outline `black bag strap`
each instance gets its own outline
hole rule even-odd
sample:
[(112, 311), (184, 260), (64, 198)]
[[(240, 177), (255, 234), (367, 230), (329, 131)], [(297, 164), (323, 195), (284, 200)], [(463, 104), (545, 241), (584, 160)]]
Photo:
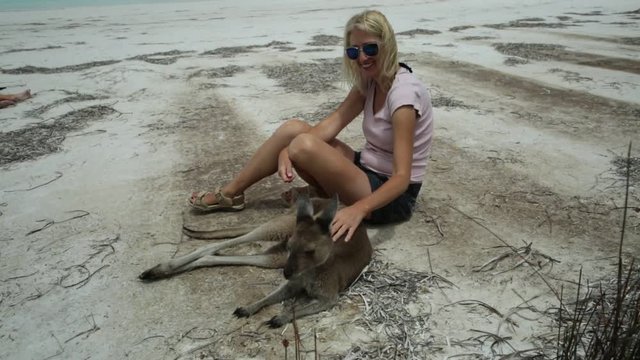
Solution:
[(404, 68), (408, 70), (411, 74), (413, 72), (411, 68), (406, 64), (402, 62), (400, 62), (399, 65)]

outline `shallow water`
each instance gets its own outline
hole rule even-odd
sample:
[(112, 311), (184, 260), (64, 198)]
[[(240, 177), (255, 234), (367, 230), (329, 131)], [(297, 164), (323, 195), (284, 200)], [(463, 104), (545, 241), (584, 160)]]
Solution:
[[(37, 10), (58, 9), (74, 7), (109, 6), (114, 5), (144, 4), (142, 3), (175, 3), (190, 2), (194, 0), (0, 0), (0, 11), (14, 11), (19, 10), (26, 11)], [(217, 1), (215, 0), (205, 0), (208, 1)]]

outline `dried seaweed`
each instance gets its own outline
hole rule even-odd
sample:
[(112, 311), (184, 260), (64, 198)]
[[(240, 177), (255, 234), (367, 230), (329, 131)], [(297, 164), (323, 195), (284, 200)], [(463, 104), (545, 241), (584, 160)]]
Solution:
[(442, 283), (448, 286), (454, 286), (451, 282), (432, 272), (423, 272), (393, 268), (387, 264), (374, 258), (366, 270), (348, 292), (348, 296), (357, 296), (363, 300), (365, 307), (363, 317), (354, 322), (382, 336), (371, 343), (352, 347), (343, 358), (356, 359), (374, 359), (387, 358), (420, 359), (433, 350), (433, 337), (429, 331), (428, 319), (430, 314), (422, 312), (414, 315), (409, 310), (409, 305), (417, 303), (419, 294), (427, 292), (430, 287), (438, 286)]
[(12, 69), (0, 69), (0, 73), (17, 75), (15, 74), (49, 74), (64, 73), (81, 71), (92, 68), (96, 67), (112, 65), (120, 62), (120, 60), (109, 60), (105, 61), (98, 61), (86, 63), (75, 65), (71, 65), (60, 67), (54, 68), (38, 67), (30, 65)]
[(39, 123), (29, 127), (7, 132), (0, 132), (0, 165), (35, 159), (39, 157), (59, 151), (62, 143), (68, 133), (82, 128), (92, 121), (100, 120), (107, 116), (117, 112), (116, 110), (109, 106), (103, 105), (95, 105), (76, 110), (71, 111), (57, 118), (51, 123)]
[(505, 55), (518, 57), (529, 60), (556, 60), (560, 58), (566, 48), (565, 46), (552, 44), (524, 43), (496, 43), (492, 45), (497, 51)]
[[(636, 184), (640, 182), (640, 157), (629, 157), (629, 179), (632, 184)], [(618, 177), (622, 178), (626, 178), (627, 174), (627, 158), (625, 157), (617, 156), (613, 159), (612, 164), (614, 167), (614, 172)]]
[(324, 35), (320, 34), (322, 35), (315, 35), (312, 37), (312, 41), (307, 43), (307, 45), (314, 46), (339, 46), (342, 42), (342, 37), (337, 36), (333, 35)]
[(440, 94), (435, 94), (437, 95), (432, 96), (431, 102), (433, 107), (438, 108), (440, 107), (455, 108), (469, 109), (474, 107), (464, 104), (461, 100), (457, 100), (452, 97), (445, 96)]
[(328, 101), (318, 106), (317, 110), (313, 112), (307, 113), (297, 113), (292, 116), (295, 118), (300, 118), (310, 122), (318, 122), (325, 118), (338, 108), (341, 102), (339, 101)]
[(239, 54), (248, 53), (253, 52), (253, 49), (262, 48), (268, 48), (270, 47), (286, 51), (293, 49), (289, 46), (290, 42), (272, 41), (272, 42), (262, 45), (237, 46), (229, 47), (223, 47), (217, 48), (213, 50), (209, 50), (202, 53), (202, 55), (213, 55), (220, 56), (224, 58), (232, 57)]
[(456, 26), (449, 28), (449, 31), (453, 32), (457, 32), (473, 28), (476, 26), (466, 25), (462, 25), (464, 26)]
[(577, 26), (573, 25), (560, 22), (561, 23), (547, 23), (543, 22), (542, 23), (543, 19), (535, 18), (532, 19), (523, 19), (507, 22), (508, 23), (489, 24), (483, 26), (496, 29), (513, 28), (539, 28), (537, 27), (546, 28), (565, 28), (569, 26)]
[(414, 29), (397, 33), (395, 34), (398, 35), (414, 36), (417, 35), (433, 35), (440, 34), (441, 32), (437, 30), (420, 29), (416, 28), (418, 29)]
[(211, 69), (202, 69), (195, 72), (189, 75), (187, 79), (191, 79), (195, 77), (204, 77), (212, 79), (231, 77), (240, 72), (244, 71), (244, 68), (236, 65), (230, 65)]
[(172, 50), (170, 51), (160, 52), (149, 54), (139, 55), (131, 57), (126, 60), (137, 60), (142, 61), (153, 64), (165, 65), (174, 64), (177, 60), (186, 56), (185, 54), (193, 53), (193, 51), (186, 51)]
[(50, 110), (60, 105), (72, 102), (80, 102), (87, 101), (102, 100), (107, 98), (106, 96), (102, 96), (86, 94), (82, 94), (78, 92), (67, 92), (70, 96), (60, 99), (46, 105), (30, 110), (25, 111), (25, 115), (28, 117), (38, 117)]
[(65, 47), (59, 46), (45, 46), (47, 47), (33, 48), (13, 49), (8, 50), (3, 52), (4, 53), (8, 53), (25, 52), (38, 51), (54, 49), (60, 49)]
[(280, 86), (284, 87), (287, 91), (305, 93), (317, 93), (332, 89), (334, 88), (333, 83), (341, 80), (341, 59), (337, 58), (332, 60), (326, 60), (321, 62), (307, 63), (295, 63), (283, 65), (271, 66), (267, 66), (263, 67), (263, 71), (268, 78), (277, 80)]

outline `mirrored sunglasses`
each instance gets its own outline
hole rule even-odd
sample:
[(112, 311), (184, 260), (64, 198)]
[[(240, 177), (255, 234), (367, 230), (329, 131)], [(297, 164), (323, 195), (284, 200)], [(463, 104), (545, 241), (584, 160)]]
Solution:
[[(366, 55), (370, 57), (376, 56), (379, 51), (379, 47), (377, 43), (367, 43), (362, 45), (362, 52)], [(346, 49), (346, 53), (347, 57), (353, 60), (358, 59), (360, 51), (359, 47), (354, 46)]]

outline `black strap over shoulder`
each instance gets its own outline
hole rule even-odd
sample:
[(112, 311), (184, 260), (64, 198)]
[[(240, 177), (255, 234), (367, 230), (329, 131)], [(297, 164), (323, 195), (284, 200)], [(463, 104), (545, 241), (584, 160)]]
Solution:
[(399, 65), (404, 68), (408, 70), (411, 74), (413, 72), (411, 68), (406, 64), (402, 62), (400, 62)]

